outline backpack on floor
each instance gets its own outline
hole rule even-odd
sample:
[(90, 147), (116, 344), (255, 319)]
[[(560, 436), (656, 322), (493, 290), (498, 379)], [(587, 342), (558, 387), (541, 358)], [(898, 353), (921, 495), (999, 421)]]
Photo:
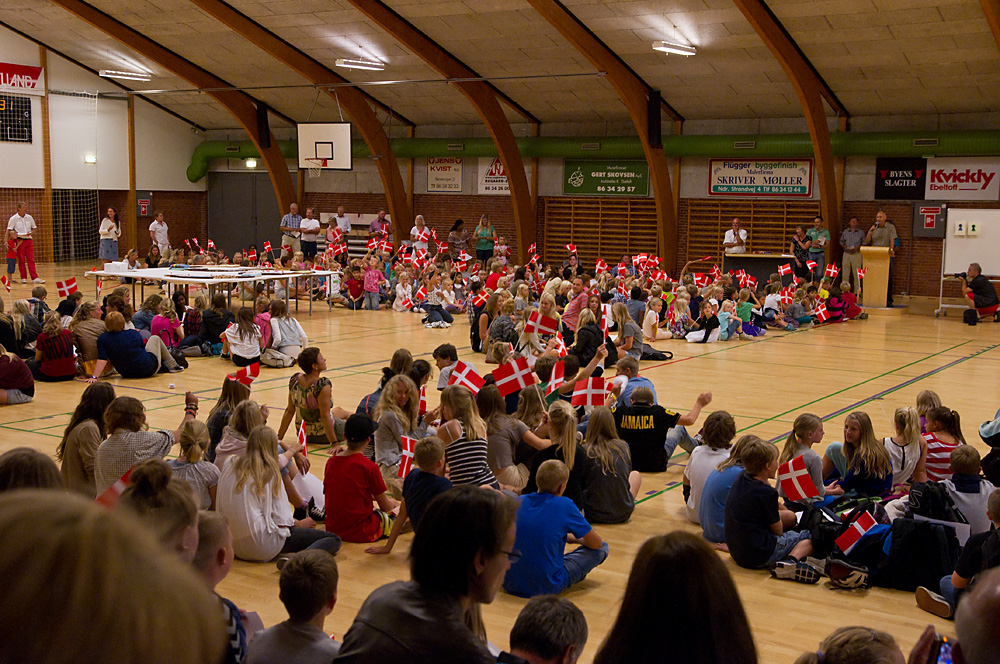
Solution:
[(673, 359), (673, 355), (672, 352), (666, 351), (660, 351), (653, 348), (647, 344), (643, 344), (643, 351), (640, 359), (644, 361), (665, 361)]
[(967, 309), (963, 314), (963, 322), (968, 325), (972, 326), (977, 325), (978, 321), (978, 314), (976, 310), (972, 309)]
[(946, 486), (940, 482), (930, 481), (932, 482), (915, 482), (911, 485), (906, 512), (907, 517), (918, 515), (926, 518), (949, 522), (968, 524), (968, 520), (956, 506)]
[(912, 592), (919, 586), (936, 588), (942, 576), (951, 574), (958, 559), (961, 548), (953, 527), (926, 521), (922, 521), (906, 518), (899, 518), (892, 523), (890, 535), (886, 542), (885, 559), (872, 573), (868, 580), (871, 585)]

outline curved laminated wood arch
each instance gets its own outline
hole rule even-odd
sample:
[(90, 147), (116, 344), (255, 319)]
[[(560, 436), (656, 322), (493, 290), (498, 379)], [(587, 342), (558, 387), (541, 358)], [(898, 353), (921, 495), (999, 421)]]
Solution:
[(232, 87), (229, 83), (157, 43), (103, 12), (80, 0), (51, 0), (57, 5), (65, 9), (138, 53), (162, 66), (197, 87), (206, 89), (206, 93), (227, 109), (245, 130), (259, 151), (267, 169), (281, 209), (286, 212), (290, 205), (296, 202), (296, 192), (286, 163), (278, 146), (278, 142), (269, 130), (266, 137), (259, 133), (257, 119), (257, 101), (245, 93), (234, 90), (218, 90)]
[[(537, 222), (533, 208), (523, 161), (511, 127), (500, 105), (500, 98), (529, 120), (538, 125), (537, 119), (485, 81), (455, 81), (454, 85), (467, 97), (479, 114), (494, 141), (500, 158), (505, 168), (513, 206), (519, 259), (525, 263), (528, 259), (528, 247), (536, 241)], [(480, 78), (478, 74), (404, 19), (389, 7), (378, 0), (347, 0), (356, 8), (445, 77), (451, 79)]]
[[(641, 140), (646, 160), (649, 166), (657, 216), (658, 242), (658, 251), (665, 265), (673, 267), (677, 260), (678, 231), (668, 165), (662, 146), (654, 147), (650, 145), (648, 102), (651, 88), (590, 30), (557, 0), (528, 0), (529, 4), (555, 28), (584, 56), (598, 69), (606, 72), (606, 78), (615, 89), (629, 113)], [(681, 120), (680, 116), (668, 106), (664, 106), (676, 120)]]
[[(406, 236), (404, 232), (412, 218), (412, 211), (398, 166), (388, 138), (382, 125), (369, 103), (370, 98), (357, 88), (340, 86), (335, 92), (326, 90), (329, 95), (336, 98), (350, 117), (375, 158), (377, 168), (384, 188), (397, 246)], [(315, 84), (341, 84), (349, 82), (323, 64), (298, 49), (221, 0), (189, 0), (194, 4), (273, 57)]]
[[(840, 212), (840, 202), (836, 178), (836, 161), (833, 154), (829, 128), (823, 103), (824, 97), (841, 118), (848, 118), (849, 114), (767, 6), (760, 0), (734, 0), (734, 4), (738, 7), (784, 69), (797, 94), (808, 126), (816, 162), (820, 194), (820, 208), (832, 238), (839, 238), (841, 225)], [(835, 252), (839, 246), (839, 242), (834, 241), (830, 250)]]

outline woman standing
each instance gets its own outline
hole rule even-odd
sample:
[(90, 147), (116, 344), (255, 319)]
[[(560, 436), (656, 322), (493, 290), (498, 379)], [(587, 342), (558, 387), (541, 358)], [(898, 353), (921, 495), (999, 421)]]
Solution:
[(303, 350), (297, 358), (301, 372), (292, 376), (289, 382), (288, 402), (278, 432), (279, 439), (283, 438), (294, 417), (298, 428), (304, 421), (307, 443), (317, 445), (335, 445), (344, 438), (344, 424), (350, 413), (342, 408), (333, 405), (331, 380), (320, 375), (328, 366), (318, 347), (310, 347)]
[[(113, 207), (109, 207), (105, 218), (101, 221), (99, 229), (100, 240), (99, 259), (104, 262), (112, 262), (119, 260), (118, 245), (118, 239), (121, 234), (121, 228), (119, 223), (117, 210)], [(101, 269), (101, 264), (97, 267)]]
[(454, 223), (449, 232), (448, 236), (449, 254), (453, 262), (459, 261), (462, 254), (467, 252), (469, 237), (467, 232), (464, 228), (464, 223), (463, 219), (459, 218)]
[(495, 229), (491, 223), (487, 214), (483, 214), (475, 231), (476, 247), (476, 256), (477, 260), (485, 262), (493, 257), (494, 250), (496, 239), (496, 233)]
[(795, 263), (793, 269), (795, 277), (807, 280), (811, 280), (811, 272), (806, 264), (809, 260), (809, 249), (812, 245), (812, 241), (808, 238), (802, 225), (798, 225), (790, 243), (790, 252), (794, 255)]
[(97, 450), (105, 436), (104, 412), (116, 396), (114, 388), (110, 383), (94, 383), (86, 388), (64, 432), (63, 437), (56, 449), (56, 457), (61, 463), (61, 472), (67, 488), (80, 493), (92, 499), (96, 498), (95, 461)]
[(416, 215), (414, 225), (411, 230), (409, 238), (411, 242), (414, 251), (422, 250), (427, 251), (429, 246), (430, 232), (426, 227), (423, 215)]

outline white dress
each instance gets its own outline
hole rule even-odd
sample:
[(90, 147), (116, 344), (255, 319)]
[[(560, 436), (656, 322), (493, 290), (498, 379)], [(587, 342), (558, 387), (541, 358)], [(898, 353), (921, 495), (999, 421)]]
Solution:
[(260, 495), (252, 491), (250, 482), (240, 491), (236, 492), (235, 455), (227, 460), (222, 471), (217, 490), (217, 511), (227, 517), (232, 534), (235, 553), (241, 559), (251, 561), (267, 561), (275, 557), (282, 549), (294, 522), (292, 511), (283, 485), (278, 479), (278, 493), (274, 496), (273, 487), (268, 485)]

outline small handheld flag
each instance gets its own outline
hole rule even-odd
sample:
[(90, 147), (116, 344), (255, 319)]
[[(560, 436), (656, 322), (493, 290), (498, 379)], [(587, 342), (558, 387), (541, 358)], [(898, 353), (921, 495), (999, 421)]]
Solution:
[(864, 511), (850, 526), (843, 534), (836, 538), (835, 542), (845, 555), (849, 555), (864, 535), (877, 524), (870, 512)]
[(545, 396), (549, 396), (565, 383), (565, 370), (564, 363), (561, 361), (555, 364), (552, 370), (551, 376), (545, 391)]
[(303, 419), (298, 430), (298, 441), (302, 448), (303, 454), (308, 455), (308, 449), (306, 429), (306, 423), (304, 419)]
[(790, 263), (787, 263), (778, 267), (778, 272), (780, 276), (786, 276), (792, 274), (792, 268)]
[(71, 278), (64, 281), (57, 281), (56, 284), (58, 295), (64, 298), (78, 290), (77, 284), (75, 278)]
[(784, 494), (789, 500), (800, 501), (819, 495), (819, 490), (815, 485), (807, 469), (804, 456), (799, 455), (779, 467), (778, 478), (781, 489)]
[(492, 372), (496, 386), (499, 390), (501, 395), (505, 397), (537, 382), (537, 378), (528, 363), (527, 358), (522, 357), (508, 363), (500, 365), (497, 369)]
[(95, 502), (107, 508), (116, 508), (121, 496), (130, 484), (130, 476), (132, 469), (131, 467), (125, 474), (103, 493), (96, 498)]
[(806, 262), (806, 266), (810, 271), (815, 270), (816, 267), (818, 267), (818, 263), (810, 260)]
[(603, 406), (608, 392), (603, 377), (592, 377), (584, 381), (577, 382), (571, 401), (571, 405), (576, 406)]
[(416, 441), (414, 438), (407, 436), (401, 436), (402, 446), (402, 455), (400, 459), (397, 477), (404, 480), (413, 468), (414, 456)]
[(839, 273), (839, 269), (836, 265), (831, 263), (825, 269), (825, 276), (830, 278), (831, 280), (835, 279)]
[(475, 371), (471, 366), (459, 360), (448, 378), (448, 385), (460, 385), (469, 389), (473, 394), (477, 394), (484, 385), (484, 381)]
[(825, 305), (821, 304), (814, 309), (813, 315), (821, 322), (825, 322), (831, 317)]
[(255, 379), (259, 376), (260, 370), (260, 364), (258, 362), (245, 367), (239, 368), (235, 374), (228, 375), (227, 378), (238, 381), (249, 387)]
[(577, 250), (576, 245), (572, 244), (566, 244), (565, 247), (569, 253), (573, 254), (577, 254)]
[(558, 330), (558, 321), (554, 318), (542, 315), (539, 311), (534, 311), (529, 315), (529, 319), (525, 326), (524, 332), (528, 334), (535, 332), (539, 334), (555, 334)]

